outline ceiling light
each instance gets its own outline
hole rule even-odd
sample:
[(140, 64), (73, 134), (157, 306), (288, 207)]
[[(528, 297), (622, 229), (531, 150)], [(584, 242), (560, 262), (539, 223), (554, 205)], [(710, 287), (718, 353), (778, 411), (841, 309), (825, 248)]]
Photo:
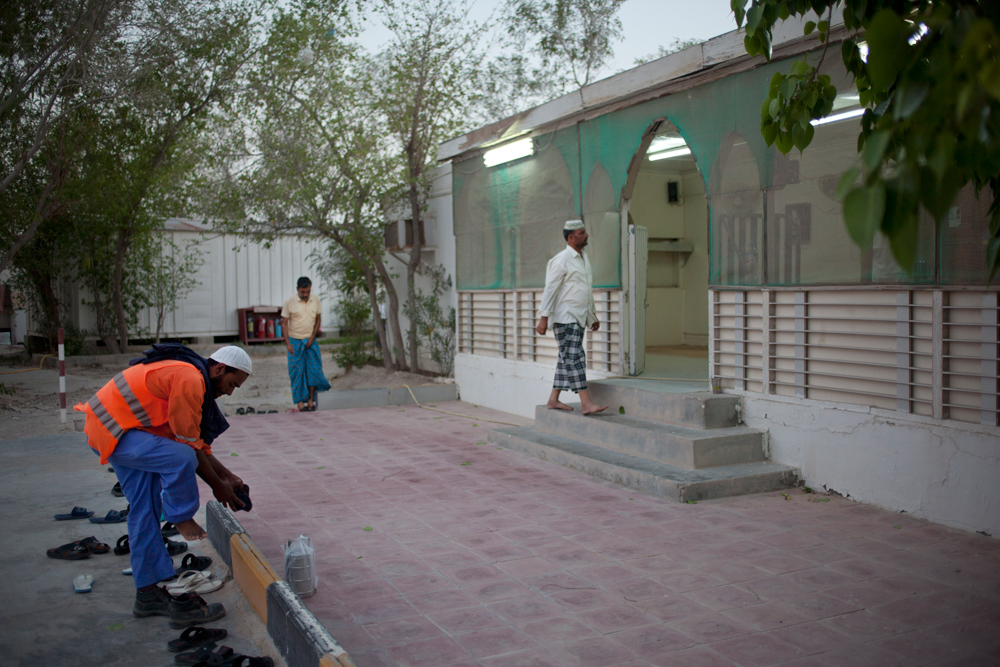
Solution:
[(687, 145), (683, 138), (676, 136), (659, 136), (654, 138), (649, 147), (648, 152), (653, 153)]
[(688, 155), (691, 155), (691, 150), (686, 146), (683, 147), (651, 154), (647, 155), (650, 161), (655, 161)]
[(484, 155), (484, 162), (487, 167), (491, 167), (532, 155), (534, 151), (533, 142), (531, 138), (525, 138), (505, 144), (497, 148), (486, 151)]
[(834, 123), (862, 116), (865, 112), (865, 108), (861, 108), (848, 111), (823, 118), (810, 121), (813, 126), (817, 126), (825, 124)]

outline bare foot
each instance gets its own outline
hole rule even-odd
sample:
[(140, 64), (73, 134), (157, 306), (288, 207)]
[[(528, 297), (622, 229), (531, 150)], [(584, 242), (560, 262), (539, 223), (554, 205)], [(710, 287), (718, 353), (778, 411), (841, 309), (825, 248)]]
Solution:
[(608, 408), (608, 405), (603, 406), (599, 406), (594, 403), (583, 406), (582, 411), (583, 415), (588, 415), (604, 411)]
[(202, 540), (206, 538), (207, 534), (203, 528), (196, 522), (192, 519), (189, 520), (175, 523), (175, 526), (183, 538), (188, 541)]
[(559, 401), (551, 402), (551, 401), (546, 404), (547, 409), (556, 409), (569, 411), (573, 411), (572, 407)]
[(304, 411), (304, 406), (306, 405), (302, 402), (298, 402), (296, 408), (297, 406), (297, 410), (300, 412)]

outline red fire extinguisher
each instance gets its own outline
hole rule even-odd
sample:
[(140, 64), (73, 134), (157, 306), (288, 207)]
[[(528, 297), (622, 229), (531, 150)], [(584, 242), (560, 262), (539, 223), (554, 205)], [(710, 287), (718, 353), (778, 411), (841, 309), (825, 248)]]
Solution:
[(275, 338), (275, 321), (272, 319), (268, 319), (266, 324), (267, 338)]
[(258, 338), (266, 338), (266, 329), (265, 318), (262, 316), (258, 316), (256, 323), (256, 330)]

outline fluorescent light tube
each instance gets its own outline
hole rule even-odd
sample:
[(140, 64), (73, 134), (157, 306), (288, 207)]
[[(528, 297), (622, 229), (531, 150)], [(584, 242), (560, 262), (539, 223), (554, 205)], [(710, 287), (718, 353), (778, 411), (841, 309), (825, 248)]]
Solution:
[(810, 121), (813, 126), (817, 126), (830, 123), (834, 123), (862, 116), (865, 112), (865, 108), (860, 108), (833, 115), (820, 119)]
[(532, 138), (525, 138), (505, 144), (497, 148), (486, 151), (484, 155), (484, 162), (487, 167), (491, 167), (525, 157), (532, 155), (534, 151)]
[(680, 137), (664, 136), (653, 138), (648, 150), (649, 154), (671, 149), (687, 145), (684, 139)]
[(654, 161), (689, 155), (691, 154), (691, 150), (686, 145), (685, 147), (649, 154), (647, 158), (651, 161)]

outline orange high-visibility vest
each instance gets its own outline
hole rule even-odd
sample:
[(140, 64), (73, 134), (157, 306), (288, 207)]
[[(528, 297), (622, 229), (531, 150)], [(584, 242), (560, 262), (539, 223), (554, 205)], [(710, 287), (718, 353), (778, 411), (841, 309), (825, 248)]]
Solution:
[(146, 377), (151, 371), (177, 365), (192, 365), (182, 361), (166, 360), (147, 364), (137, 364), (117, 374), (87, 402), (75, 405), (74, 410), (86, 413), (85, 431), (89, 445), (99, 453), (101, 464), (105, 464), (126, 431), (138, 428), (151, 428), (160, 426), (168, 422), (168, 401), (156, 397), (147, 388)]

